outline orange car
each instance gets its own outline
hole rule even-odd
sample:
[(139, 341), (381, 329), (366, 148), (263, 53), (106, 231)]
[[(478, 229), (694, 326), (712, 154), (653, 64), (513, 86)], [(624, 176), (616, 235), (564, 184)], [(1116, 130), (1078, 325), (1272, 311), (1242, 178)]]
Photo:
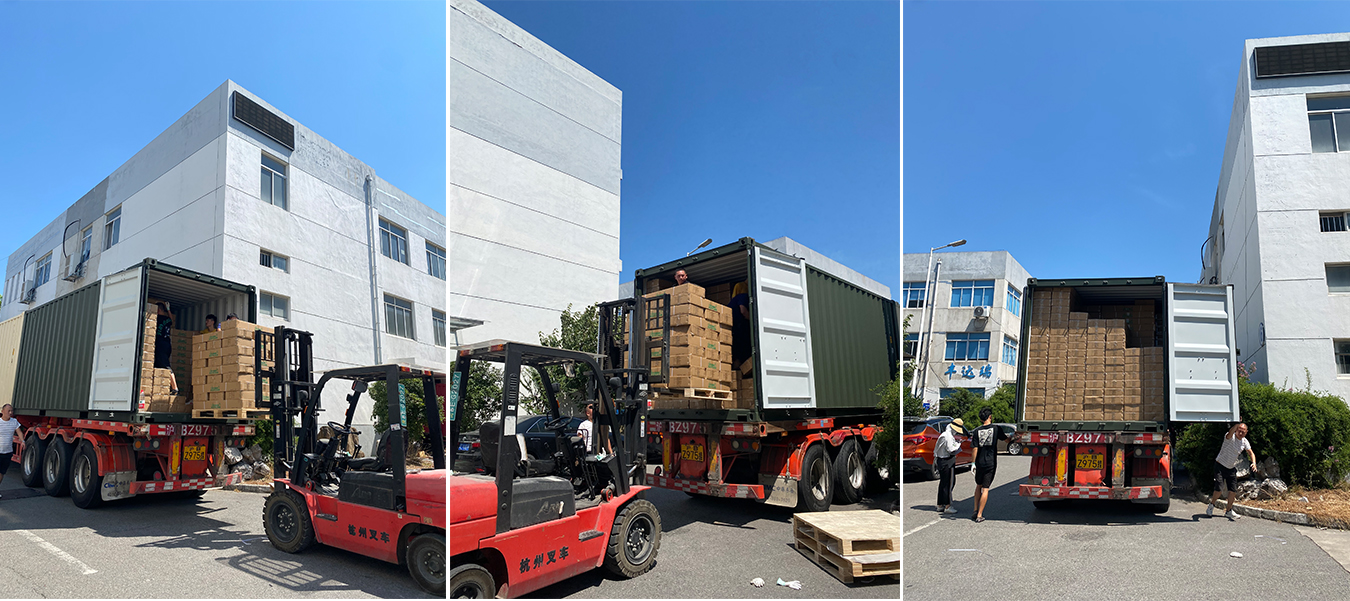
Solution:
[[(940, 416), (928, 418), (904, 417), (902, 426), (905, 433), (903, 437), (903, 467), (905, 474), (920, 473), (931, 479), (937, 479), (939, 475), (936, 468), (933, 454), (937, 439), (952, 420), (951, 416)], [(956, 468), (969, 467), (973, 462), (973, 452), (970, 437), (963, 435), (956, 435), (961, 447), (956, 458)]]

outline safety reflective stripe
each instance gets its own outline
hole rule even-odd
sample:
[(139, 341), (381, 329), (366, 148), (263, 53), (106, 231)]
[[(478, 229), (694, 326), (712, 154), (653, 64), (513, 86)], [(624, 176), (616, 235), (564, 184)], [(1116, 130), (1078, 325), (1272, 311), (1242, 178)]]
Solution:
[(1019, 495), (1038, 498), (1083, 499), (1132, 499), (1163, 498), (1162, 486), (1132, 487), (1115, 489), (1107, 487), (1063, 487), (1028, 485), (1019, 485)]
[(196, 478), (187, 480), (173, 481), (137, 482), (132, 484), (131, 491), (134, 494), (204, 489), (213, 483), (215, 479), (209, 478)]

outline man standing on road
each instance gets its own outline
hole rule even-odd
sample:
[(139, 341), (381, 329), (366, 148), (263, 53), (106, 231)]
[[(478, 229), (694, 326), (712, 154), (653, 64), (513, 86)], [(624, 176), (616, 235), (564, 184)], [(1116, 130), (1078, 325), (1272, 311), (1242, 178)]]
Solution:
[(11, 462), (14, 450), (13, 441), (16, 432), (22, 434), (19, 420), (13, 416), (13, 408), (11, 404), (5, 404), (0, 410), (0, 482), (2, 482), (5, 474)]
[(959, 418), (953, 420), (939, 437), (934, 448), (934, 461), (939, 473), (939, 483), (937, 505), (939, 512), (945, 514), (956, 514), (957, 510), (951, 506), (951, 495), (954, 484), (954, 472), (956, 456), (960, 449), (960, 444), (954, 437), (958, 434), (965, 434), (963, 421)]
[(1236, 468), (1243, 450), (1249, 455), (1252, 465), (1256, 466), (1256, 458), (1249, 441), (1246, 437), (1249, 427), (1244, 423), (1238, 423), (1225, 434), (1221, 449), (1216, 459), (1214, 478), (1214, 489), (1205, 513), (1212, 517), (1214, 508), (1222, 487), (1226, 485), (1227, 495), (1227, 510), (1224, 516), (1234, 522), (1240, 517), (1234, 510), (1236, 490)]
[(991, 424), (992, 418), (992, 408), (984, 407), (978, 413), (983, 425), (972, 431), (974, 452), (975, 480), (976, 484), (975, 501), (976, 512), (972, 519), (976, 522), (984, 522), (983, 512), (988, 499), (988, 494), (993, 482), (996, 470), (998, 440), (1007, 440), (1007, 434), (999, 427)]

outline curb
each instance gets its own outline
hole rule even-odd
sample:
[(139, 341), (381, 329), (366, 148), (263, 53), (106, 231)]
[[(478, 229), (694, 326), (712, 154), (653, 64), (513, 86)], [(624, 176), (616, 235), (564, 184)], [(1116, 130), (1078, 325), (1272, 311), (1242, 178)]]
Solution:
[(273, 490), (272, 486), (251, 484), (237, 484), (235, 485), (229, 485), (222, 487), (222, 490), (241, 492), (269, 494), (274, 491)]
[[(1233, 507), (1235, 512), (1241, 515), (1274, 521), (1300, 525), (1313, 525), (1307, 514), (1264, 509), (1253, 507), (1235, 503)], [(1208, 504), (1208, 497), (1203, 496), (1197, 491), (1192, 495), (1192, 500), (1199, 503)]]

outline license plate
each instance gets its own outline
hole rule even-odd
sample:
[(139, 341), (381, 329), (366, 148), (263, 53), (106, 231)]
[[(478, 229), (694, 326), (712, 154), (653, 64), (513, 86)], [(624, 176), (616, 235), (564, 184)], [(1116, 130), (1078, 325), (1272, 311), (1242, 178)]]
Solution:
[(1100, 454), (1080, 454), (1076, 456), (1076, 469), (1089, 470), (1098, 470), (1103, 469), (1104, 461), (1104, 456)]
[(687, 444), (681, 446), (681, 459), (690, 461), (699, 462), (704, 461), (704, 449), (702, 445), (696, 444)]
[(183, 451), (183, 461), (202, 461), (206, 459), (206, 446), (186, 446)]
[(463, 443), (459, 445), (458, 450), (464, 452), (468, 452), (471, 448), (471, 447), (470, 443)]

